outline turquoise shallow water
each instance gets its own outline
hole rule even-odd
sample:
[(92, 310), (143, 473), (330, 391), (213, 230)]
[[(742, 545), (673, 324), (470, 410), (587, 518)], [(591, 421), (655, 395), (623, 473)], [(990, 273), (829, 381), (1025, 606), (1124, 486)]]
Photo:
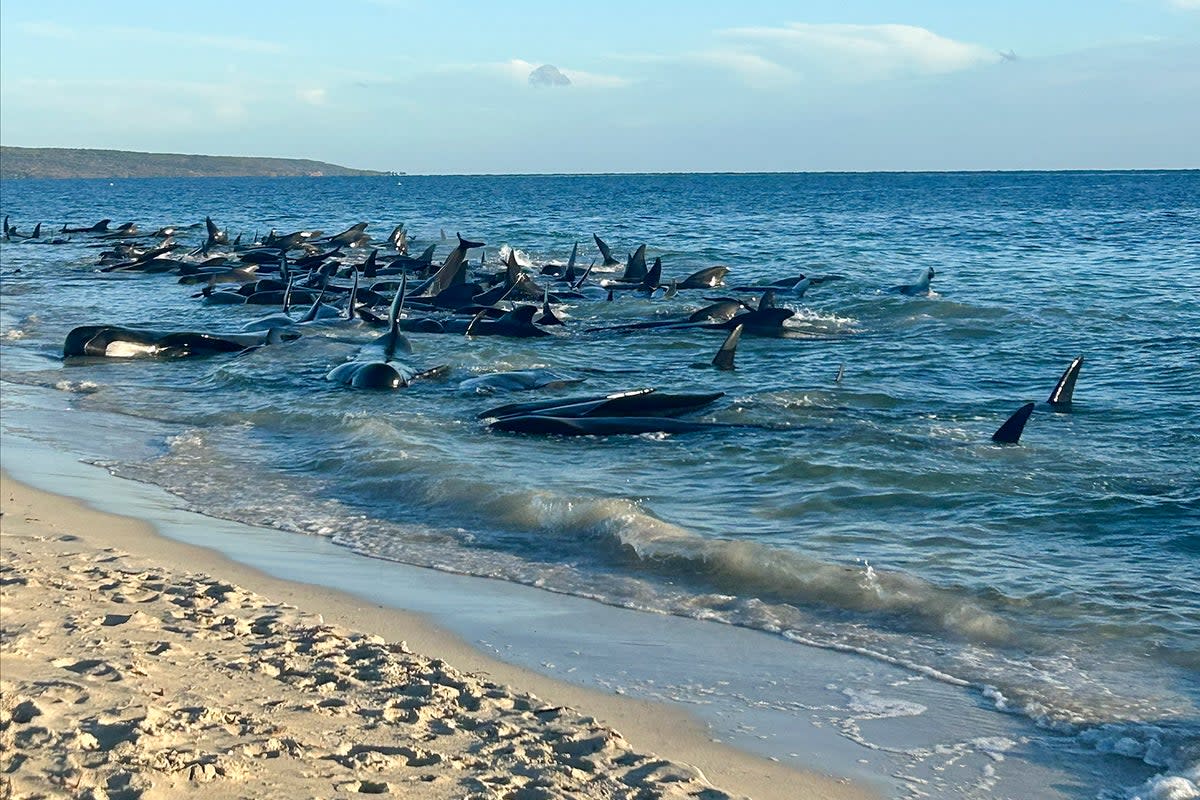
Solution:
[[(97, 253), (82, 236), (62, 245), (3, 243), (3, 379), (10, 392), (25, 384), (63, 389), (75, 413), (114, 413), (128, 422), (129, 442), (108, 442), (104, 462), (118, 474), (159, 484), (212, 514), (325, 537), (367, 555), (515, 581), (634, 608), (724, 621), (823, 646), (860, 652), (978, 692), (982, 702), (1076, 734), (1080, 745), (1177, 773), (1195, 761), (1200, 699), (1200, 245), (1200, 174), (1189, 172), (887, 175), (720, 175), (4, 182), (2, 208), (19, 227), (134, 220), (145, 230), (212, 217), (236, 234), (317, 227), (333, 233), (363, 219), (377, 238), (406, 221), (417, 250), (455, 232), (486, 242), (489, 270), (505, 245), (531, 265), (564, 260), (578, 240), (584, 266), (596, 256), (590, 234), (599, 232), (620, 256), (644, 242), (670, 278), (726, 263), (730, 285), (801, 274), (842, 276), (784, 301), (797, 310), (788, 339), (743, 338), (735, 373), (691, 368), (710, 359), (722, 336), (704, 331), (583, 332), (588, 327), (687, 313), (715, 292), (569, 303), (565, 332), (534, 341), (413, 334), (414, 366), (450, 365), (450, 376), (386, 396), (335, 388), (323, 376), (374, 334), (364, 329), (328, 330), (239, 358), (62, 364), (62, 339), (78, 323), (112, 323), (233, 330), (266, 309), (199, 305), (172, 275), (97, 274)], [(585, 393), (646, 386), (727, 393), (702, 419), (765, 427), (586, 440), (491, 434), (474, 417), (484, 407), (529, 396), (483, 396), (458, 384), (483, 372), (535, 367), (583, 379)], [(988, 436), (1021, 402), (1044, 400), (1063, 368), (1080, 353), (1086, 358), (1072, 414), (1037, 409), (1019, 447), (994, 447)], [(933, 296), (909, 298), (887, 290), (934, 267)]]

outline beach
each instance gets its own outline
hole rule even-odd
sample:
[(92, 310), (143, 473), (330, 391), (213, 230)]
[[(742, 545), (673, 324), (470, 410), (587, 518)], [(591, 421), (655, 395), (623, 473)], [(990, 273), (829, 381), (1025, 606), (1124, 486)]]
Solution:
[(871, 796), (848, 782), (802, 772), (713, 743), (703, 724), (662, 706), (580, 689), (488, 658), (414, 615), (369, 604), (336, 591), (274, 579), (207, 550), (160, 537), (148, 522), (107, 514), (18, 482), (3, 476), (3, 703), (0, 721), (7, 787), (12, 796), (143, 797), (292, 797), (382, 793), (415, 798), (687, 797), (850, 798)]

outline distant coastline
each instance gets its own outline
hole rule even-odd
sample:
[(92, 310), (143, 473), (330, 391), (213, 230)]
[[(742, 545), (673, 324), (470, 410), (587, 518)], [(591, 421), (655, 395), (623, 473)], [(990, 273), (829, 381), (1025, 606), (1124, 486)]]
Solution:
[(385, 175), (389, 173), (351, 168), (319, 161), (303, 159), (219, 156), (92, 149), (40, 148), (1, 146), (0, 151), (0, 179), (47, 178), (253, 177), (304, 177)]

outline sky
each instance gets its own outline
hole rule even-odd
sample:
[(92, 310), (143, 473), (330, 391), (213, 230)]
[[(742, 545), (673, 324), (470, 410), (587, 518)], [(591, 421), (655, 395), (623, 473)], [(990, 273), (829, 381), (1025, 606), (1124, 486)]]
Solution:
[(1200, 168), (1200, 0), (839, 0), (835, 2), (632, 0), (532, 2), (341, 0), (335, 3), (207, 0), (114, 3), (5, 0), (0, 7), (0, 142), (6, 145), (308, 158), (359, 168), (415, 173), (528, 173)]

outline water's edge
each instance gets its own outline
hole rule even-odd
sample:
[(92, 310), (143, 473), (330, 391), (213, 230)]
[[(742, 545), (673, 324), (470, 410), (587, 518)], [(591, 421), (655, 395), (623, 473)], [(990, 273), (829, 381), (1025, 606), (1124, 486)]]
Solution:
[(362, 556), (325, 539), (252, 526), (190, 511), (181, 500), (158, 487), (123, 478), (88, 462), (91, 456), (11, 432), (12, 414), (6, 414), (0, 464), (16, 479), (48, 492), (77, 499), (100, 510), (146, 521), (167, 538), (204, 547), (279, 579), (336, 589), (377, 604), (422, 615), (490, 657), (584, 688), (668, 704), (708, 724), (714, 740), (803, 770), (848, 778), (890, 797), (920, 797), (937, 785), (953, 794), (987, 791), (996, 797), (1093, 797), (1113, 780), (1136, 786), (1153, 770), (1132, 758), (1117, 777), (1098, 752), (1080, 752), (1067, 737), (1042, 731), (1022, 717), (997, 713), (992, 700), (973, 690), (853, 653), (840, 653), (725, 624), (626, 610), (583, 598), (554, 594), (508, 582), (455, 574)]

